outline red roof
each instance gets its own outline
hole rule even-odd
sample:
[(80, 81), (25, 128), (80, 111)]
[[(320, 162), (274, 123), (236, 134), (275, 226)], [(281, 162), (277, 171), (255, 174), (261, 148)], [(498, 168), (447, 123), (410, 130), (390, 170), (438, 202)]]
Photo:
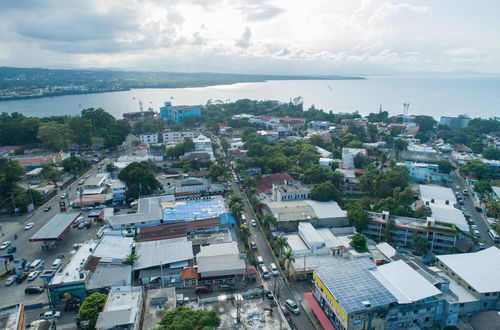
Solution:
[(218, 217), (214, 218), (187, 222), (177, 223), (162, 225), (147, 227), (140, 227), (137, 236), (137, 241), (140, 242), (150, 241), (164, 239), (180, 237), (184, 237), (190, 232), (202, 229), (216, 227), (220, 225), (220, 221)]
[(251, 275), (256, 275), (257, 273), (257, 271), (255, 267), (253, 266), (247, 266), (246, 269), (246, 274)]
[(312, 293), (313, 292), (308, 292), (304, 293), (304, 295), (305, 300), (306, 299), (315, 315), (318, 319), (324, 330), (334, 330), (336, 329), (333, 325), (320, 306), (314, 297)]
[(274, 183), (278, 183), (286, 181), (294, 181), (292, 177), (287, 173), (277, 173), (269, 175), (256, 180), (256, 183), (259, 190), (261, 192), (267, 191), (272, 189), (273, 182)]
[(183, 270), (181, 274), (181, 280), (187, 280), (198, 279), (199, 277), (199, 275), (197, 269), (193, 267), (188, 267), (184, 269)]

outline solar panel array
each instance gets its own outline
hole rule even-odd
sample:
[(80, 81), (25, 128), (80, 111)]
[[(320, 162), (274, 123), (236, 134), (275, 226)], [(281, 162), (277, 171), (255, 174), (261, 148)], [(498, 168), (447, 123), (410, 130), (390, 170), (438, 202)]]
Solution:
[[(384, 306), (397, 301), (395, 297), (371, 274), (369, 270), (376, 267), (371, 261), (363, 259), (344, 262), (319, 268), (315, 271), (325, 285), (347, 314), (349, 314), (375, 307)], [(369, 306), (365, 306), (362, 302), (369, 302)]]

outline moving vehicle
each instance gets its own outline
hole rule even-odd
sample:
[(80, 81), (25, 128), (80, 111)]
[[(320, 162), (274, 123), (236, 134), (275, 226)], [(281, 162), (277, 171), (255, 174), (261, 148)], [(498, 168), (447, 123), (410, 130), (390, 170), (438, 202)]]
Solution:
[(81, 179), (78, 183), (78, 185), (83, 185), (84, 181), (82, 180)]
[(62, 262), (62, 260), (61, 259), (58, 259), (54, 260), (54, 261), (51, 267), (52, 270), (56, 270), (61, 266)]
[(46, 320), (59, 319), (61, 316), (61, 312), (59, 311), (48, 311), (39, 315), (39, 319)]
[(275, 263), (271, 263), (270, 266), (270, 270), (272, 275), (274, 276), (278, 276), (279, 274), (278, 268), (277, 267)]
[(260, 267), (264, 266), (264, 261), (262, 256), (257, 256), (257, 258), (258, 266)]
[(473, 230), (473, 233), (475, 237), (480, 238), (480, 232), (477, 230)]
[(480, 207), (476, 206), (475, 208), (478, 213), (480, 213), (484, 210)]
[(280, 305), (281, 312), (282, 312), (285, 317), (289, 322), (290, 319), (290, 314), (287, 308), (282, 305)]
[(213, 291), (211, 287), (207, 286), (197, 286), (195, 289), (196, 294), (205, 293), (211, 293)]
[(28, 223), (24, 228), (24, 230), (29, 230), (33, 228), (34, 227), (34, 223)]
[(31, 270), (35, 270), (39, 268), (40, 265), (41, 267), (44, 263), (44, 260), (40, 259), (37, 259), (35, 260), (30, 264), (29, 269)]
[(5, 286), (9, 286), (13, 284), (16, 280), (17, 276), (10, 276), (4, 283)]
[(50, 206), (52, 205), (48, 205), (44, 208), (44, 212), (46, 212), (50, 211), (52, 207)]
[(1, 244), (3, 245), (0, 245), (0, 250), (4, 250), (5, 249), (9, 246), (10, 246), (11, 242), (12, 241), (6, 241)]
[(480, 242), (480, 243), (477, 244), (479, 249), (482, 250), (483, 250), (487, 247), (486, 246), (485, 244)]
[(29, 286), (24, 289), (25, 294), (38, 294), (43, 292), (44, 290), (45, 289), (41, 286)]
[(247, 221), (246, 220), (246, 217), (243, 213), (241, 216), (242, 223), (243, 222)]
[(60, 197), (60, 199), (65, 199), (67, 196), (68, 195), (64, 192)]
[(262, 273), (262, 275), (264, 279), (268, 279), (270, 278), (270, 274), (267, 267), (265, 265), (261, 267)]
[(471, 227), (473, 230), (477, 230), (478, 229), (477, 225), (473, 224), (472, 223)]
[(220, 291), (235, 291), (235, 287), (231, 286), (232, 285), (222, 284), (224, 285), (220, 285), (219, 288)]
[(10, 254), (15, 253), (17, 250), (18, 249), (14, 246), (10, 246), (7, 250), (7, 253)]
[(30, 273), (27, 278), (28, 281), (32, 281), (36, 279), (39, 276), (40, 272), (38, 271), (34, 271)]
[(257, 225), (256, 220), (254, 219), (251, 220), (251, 225), (254, 227), (258, 226)]
[(297, 315), (300, 313), (300, 309), (296, 302), (290, 299), (288, 299), (285, 301), (285, 305), (289, 311), (296, 315)]
[(250, 244), (252, 249), (253, 250), (257, 250), (257, 247), (255, 242), (253, 241), (252, 240)]
[(488, 232), (489, 235), (495, 243), (499, 243), (500, 241), (500, 237), (496, 231), (492, 229), (491, 228)]
[(463, 194), (464, 196), (468, 196), (468, 194), (469, 194), (467, 190), (463, 190)]

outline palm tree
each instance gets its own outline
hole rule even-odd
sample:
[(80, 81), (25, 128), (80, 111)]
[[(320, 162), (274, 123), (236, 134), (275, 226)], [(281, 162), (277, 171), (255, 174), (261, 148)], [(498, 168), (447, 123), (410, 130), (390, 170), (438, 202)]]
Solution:
[(275, 216), (272, 214), (267, 214), (262, 218), (262, 222), (263, 226), (269, 230), (277, 224), (277, 220)]
[(279, 252), (279, 259), (283, 258), (282, 257), (282, 254), (285, 247), (289, 247), (289, 245), (285, 236), (280, 236), (275, 240), (274, 245), (278, 250)]
[(241, 217), (243, 210), (243, 205), (239, 202), (235, 202), (230, 206), (231, 212), (237, 219), (241, 219)]
[(290, 264), (295, 261), (295, 259), (292, 253), (292, 249), (291, 251), (290, 249), (285, 251), (283, 256), (285, 263), (286, 267), (287, 275), (289, 275)]
[(245, 223), (240, 226), (241, 236), (242, 240), (246, 243), (249, 236), (250, 235), (248, 226)]
[(487, 208), (488, 214), (495, 218), (499, 218), (500, 216), (500, 201), (490, 201), (489, 203), (488, 201)]

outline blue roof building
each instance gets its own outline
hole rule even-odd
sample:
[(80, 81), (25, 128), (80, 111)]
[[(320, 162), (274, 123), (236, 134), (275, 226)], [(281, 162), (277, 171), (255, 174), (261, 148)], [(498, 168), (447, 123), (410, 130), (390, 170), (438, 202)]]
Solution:
[(165, 122), (169, 122), (177, 124), (183, 124), (186, 118), (190, 118), (201, 117), (201, 105), (183, 106), (172, 106), (171, 102), (165, 102), (163, 107), (160, 107), (160, 118)]

